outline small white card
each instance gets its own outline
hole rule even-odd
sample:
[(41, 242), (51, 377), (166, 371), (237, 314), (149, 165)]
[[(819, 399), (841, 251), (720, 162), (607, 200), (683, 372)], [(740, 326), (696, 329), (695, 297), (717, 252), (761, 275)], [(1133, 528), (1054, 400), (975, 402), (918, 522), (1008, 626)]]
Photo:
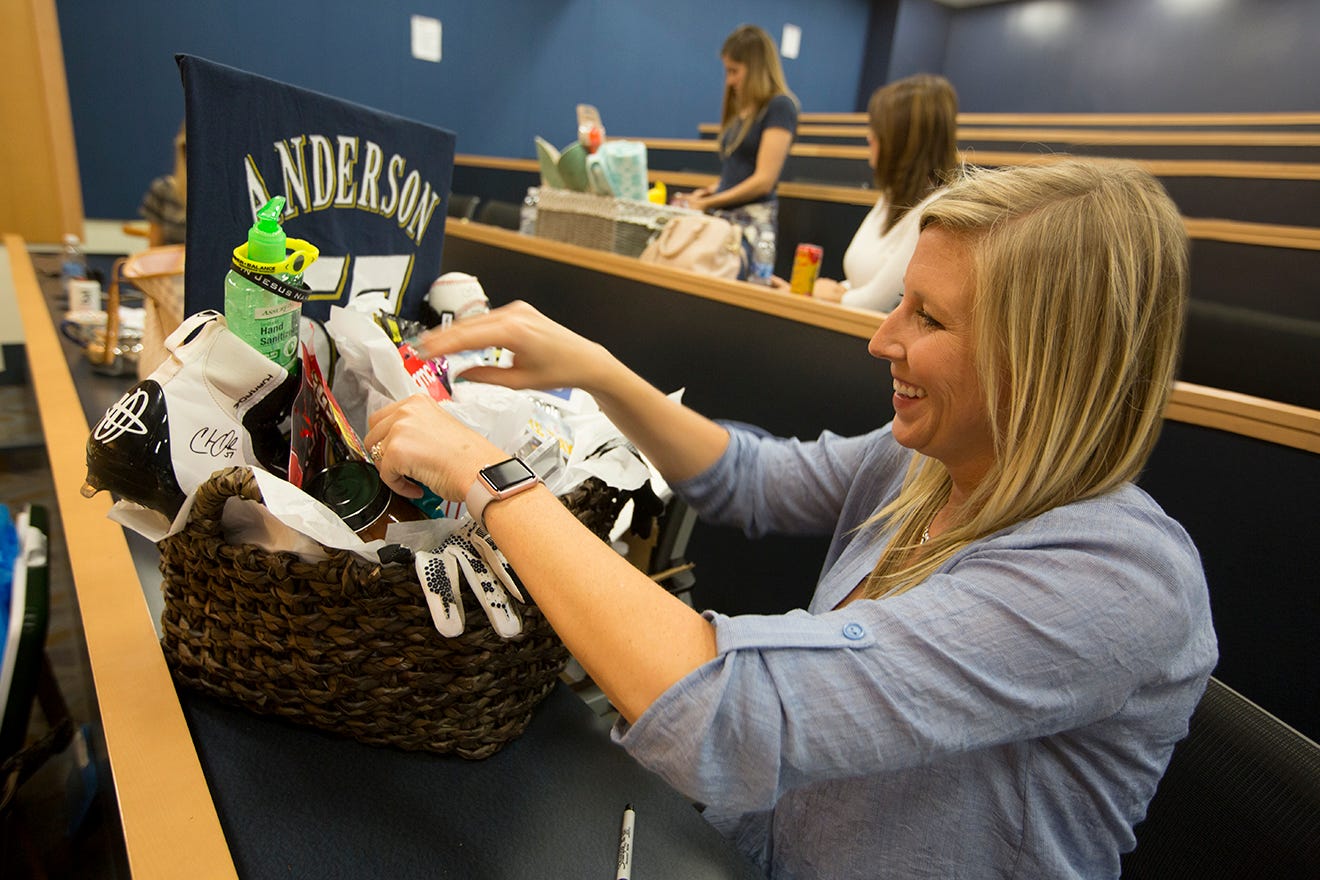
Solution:
[(77, 313), (98, 312), (102, 311), (102, 290), (99, 282), (94, 280), (70, 279), (68, 283), (68, 311)]

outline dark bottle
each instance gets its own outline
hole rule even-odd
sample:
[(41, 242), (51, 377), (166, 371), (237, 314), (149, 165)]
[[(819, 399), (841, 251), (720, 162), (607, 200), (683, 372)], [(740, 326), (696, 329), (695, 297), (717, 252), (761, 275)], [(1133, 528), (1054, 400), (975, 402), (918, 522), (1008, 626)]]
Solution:
[(386, 529), (390, 523), (425, 519), (426, 515), (405, 498), (394, 493), (381, 479), (375, 467), (365, 461), (348, 460), (333, 464), (305, 479), (302, 489), (327, 506), (365, 541), (385, 538)]

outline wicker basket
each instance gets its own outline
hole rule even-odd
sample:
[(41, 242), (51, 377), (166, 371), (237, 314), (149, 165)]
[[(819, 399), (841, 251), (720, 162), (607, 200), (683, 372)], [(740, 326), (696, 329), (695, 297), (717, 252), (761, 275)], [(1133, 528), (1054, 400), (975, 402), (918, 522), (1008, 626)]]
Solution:
[(645, 201), (628, 200), (542, 186), (539, 190), (536, 231), (537, 236), (634, 257), (640, 256), (652, 235), (673, 217), (699, 213), (688, 209), (661, 205)]
[[(468, 759), (487, 758), (524, 731), (537, 704), (548, 694), (567, 661), (568, 653), (534, 604), (522, 605), (523, 633), (519, 639), (504, 641), (491, 630), (481, 609), (466, 591), (462, 591), (467, 628), (460, 637), (444, 638), (436, 630), (411, 564), (374, 565), (347, 551), (329, 550), (330, 558), (311, 564), (290, 553), (269, 553), (253, 545), (230, 545), (224, 541), (219, 517), (229, 497), (262, 500), (249, 468), (226, 468), (199, 488), (186, 528), (160, 542), (164, 598), (162, 646), (176, 680), (185, 686), (240, 704), (256, 712), (278, 715), (371, 744), (455, 754)], [(627, 496), (596, 481), (563, 498), (565, 505), (598, 535), (609, 528)]]
[(148, 249), (127, 259), (122, 271), (123, 280), (143, 291), (145, 312), (142, 348), (138, 362), (138, 375), (141, 380), (147, 378), (169, 355), (163, 342), (183, 321), (184, 299), (183, 289), (185, 250), (183, 245), (166, 245)]
[[(139, 379), (146, 379), (169, 355), (163, 342), (183, 320), (184, 298), (183, 292), (185, 245), (156, 246), (115, 261), (112, 267), (107, 303), (107, 338), (118, 338), (119, 331), (118, 323), (121, 281), (143, 292), (145, 311), (140, 350), (137, 355), (136, 371)], [(113, 357), (113, 351), (94, 353), (93, 361), (107, 366)]]

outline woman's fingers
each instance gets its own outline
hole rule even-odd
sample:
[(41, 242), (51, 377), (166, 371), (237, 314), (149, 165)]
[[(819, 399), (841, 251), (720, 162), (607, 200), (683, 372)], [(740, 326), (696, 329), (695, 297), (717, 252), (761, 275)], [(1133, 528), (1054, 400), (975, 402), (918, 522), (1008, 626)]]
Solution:
[(513, 352), (513, 366), (508, 368), (471, 367), (462, 373), (465, 379), (516, 388), (551, 388), (580, 385), (595, 344), (548, 318), (526, 302), (515, 302), (482, 315), (464, 319), (447, 328), (431, 331), (423, 337), (423, 351), (428, 356), (435, 357), (466, 351), (498, 347)]
[(386, 405), (369, 417), (370, 428), (363, 439), (366, 449), (378, 451), (373, 457), (382, 478), (393, 490), (408, 497), (419, 497), (422, 493), (419, 482), (449, 500), (457, 500), (466, 489), (460, 485), (469, 459), (475, 461), (483, 455), (489, 457), (491, 453), (483, 447), (490, 444), (445, 412), (431, 399), (423, 395), (415, 395), (402, 401)]

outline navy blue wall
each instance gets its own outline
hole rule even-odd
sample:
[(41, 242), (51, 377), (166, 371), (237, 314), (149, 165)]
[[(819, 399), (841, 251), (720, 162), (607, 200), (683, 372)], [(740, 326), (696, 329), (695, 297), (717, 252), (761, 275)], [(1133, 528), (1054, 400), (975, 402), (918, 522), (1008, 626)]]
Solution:
[[(173, 54), (184, 52), (454, 130), (459, 152), (531, 158), (537, 134), (561, 146), (576, 137), (575, 104), (584, 101), (599, 106), (610, 135), (696, 137), (698, 124), (718, 119), (723, 74), (717, 53), (725, 35), (742, 22), (758, 23), (778, 39), (784, 22), (803, 28), (800, 58), (784, 62), (789, 83), (808, 109), (853, 108), (871, 5), (867, 0), (814, 0), (809, 6), (789, 0), (669, 0), (663, 4), (616, 0), (378, 0), (284, 0), (280, 2), (179, 3), (172, 0), (58, 0), (58, 9), (86, 212), (89, 217), (133, 217), (148, 181), (171, 168), (171, 141), (183, 114), (182, 92)], [(443, 59), (438, 65), (410, 57), (410, 18), (414, 13), (439, 18), (443, 26)]]
[[(922, 72), (943, 73), (947, 42), (955, 11), (929, 0), (893, 0), (898, 9), (887, 81)], [(878, 87), (884, 82), (873, 84)]]
[[(985, 112), (1209, 112), (1312, 111), (1320, 109), (1320, 3), (1315, 0), (1025, 0), (958, 11), (950, 20), (943, 71), (958, 89), (962, 110)], [(930, 0), (905, 0), (895, 47), (902, 43), (908, 5), (930, 4)], [(892, 76), (912, 72), (891, 67)]]
[[(662, 4), (607, 0), (378, 0), (370, 5), (342, 0), (287, 0), (279, 5), (240, 0), (224, 4), (194, 4), (153, 0), (59, 1), (59, 14), (87, 216), (131, 217), (149, 180), (170, 168), (170, 141), (182, 115), (182, 95), (172, 55), (183, 51), (455, 130), (460, 152), (530, 158), (537, 133), (562, 146), (574, 137), (574, 105), (581, 100), (600, 106), (610, 133), (621, 136), (695, 137), (697, 124), (717, 119), (722, 75), (717, 56), (724, 34), (743, 21), (757, 22), (777, 37), (785, 21), (803, 27), (801, 57), (784, 62), (789, 80), (807, 111), (859, 110), (873, 87), (917, 71), (942, 72), (954, 82), (963, 110), (988, 112), (1249, 111), (1317, 110), (1320, 103), (1320, 3), (1315, 0), (1021, 0), (957, 10), (926, 0), (816, 0), (808, 5), (788, 0), (671, 0)], [(444, 24), (444, 59), (438, 65), (408, 55), (410, 15), (437, 16)]]

